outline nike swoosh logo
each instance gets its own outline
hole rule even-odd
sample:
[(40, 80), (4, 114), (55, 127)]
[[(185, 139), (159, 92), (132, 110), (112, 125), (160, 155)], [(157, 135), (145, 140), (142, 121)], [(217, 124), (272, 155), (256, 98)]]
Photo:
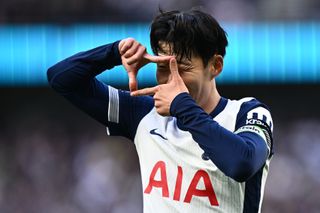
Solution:
[(160, 137), (165, 140), (169, 140), (160, 134), (156, 132), (157, 128), (154, 129), (153, 128), (150, 132), (150, 134), (156, 135)]

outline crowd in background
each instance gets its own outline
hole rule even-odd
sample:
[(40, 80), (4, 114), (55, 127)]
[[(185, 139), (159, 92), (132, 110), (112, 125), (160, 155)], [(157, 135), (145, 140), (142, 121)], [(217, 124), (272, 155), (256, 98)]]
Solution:
[(165, 10), (180, 9), (189, 9), (193, 7), (201, 7), (216, 16), (218, 20), (235, 22), (248, 21), (303, 20), (320, 18), (320, 1), (316, 0), (284, 0), (280, 1), (276, 0), (209, 0), (135, 0), (67, 0), (49, 0), (45, 1), (39, 0), (4, 0), (0, 2), (0, 23), (30, 23), (34, 22), (39, 23), (51, 22), (62, 23), (85, 22), (149, 22), (158, 11), (159, 7)]
[[(142, 192), (139, 167), (134, 145), (124, 138), (107, 137), (104, 128), (44, 88), (28, 94), (16, 95), (25, 90), (22, 88), (13, 94), (6, 94), (1, 87), (0, 116), (0, 212), (30, 213), (39, 212), (54, 213), (58, 212), (73, 213), (105, 213), (138, 212), (142, 212)], [(186, 0), (182, 1), (174, 0), (58, 0), (5, 0), (0, 2), (0, 24), (45, 23), (66, 24), (84, 22), (149, 22), (161, 6), (164, 10), (177, 9), (189, 9), (195, 6), (200, 6), (216, 16), (218, 20), (234, 22), (259, 21), (300, 21), (320, 19), (320, 0), (268, 0), (224, 0), (206, 1)], [(311, 105), (319, 106), (318, 99), (312, 96), (313, 101), (294, 113), (297, 117), (275, 116), (275, 154), (272, 161), (266, 187), (263, 212), (306, 212), (311, 213), (320, 211), (320, 121), (319, 114), (307, 109)], [(287, 113), (296, 102), (292, 102), (276, 106), (279, 112)], [(308, 117), (298, 116), (300, 113), (308, 113)]]
[[(79, 213), (84, 212), (97, 213), (116, 212), (121, 213), (130, 208), (130, 212), (142, 212), (142, 193), (139, 168), (133, 144), (123, 138), (107, 137), (105, 128), (77, 110), (61, 99), (56, 99), (49, 90), (45, 90), (47, 94), (38, 95), (44, 89), (37, 89), (33, 92), (25, 94), (20, 88), (21, 95), (17, 94), (11, 96), (7, 93), (1, 108), (2, 113), (0, 119), (1, 123), (0, 134), (0, 213), (40, 213), (44, 212), (51, 213), (63, 212), (68, 213)], [(5, 92), (1, 92), (2, 97)]]
[[(107, 137), (105, 127), (72, 106), (66, 101), (48, 89), (20, 89), (7, 93), (0, 90), (3, 101), (1, 105), (0, 151), (0, 212), (31, 213), (45, 212), (52, 213), (60, 212), (71, 213), (108, 213), (135, 212), (142, 212), (142, 190), (139, 165), (134, 145), (131, 141), (120, 137)], [(314, 111), (301, 111), (292, 101), (288, 101), (293, 113), (289, 114), (285, 105), (275, 101), (280, 104), (268, 103), (274, 113), (274, 134), (275, 154), (271, 162), (270, 171), (266, 186), (263, 212), (281, 213), (286, 212), (294, 213), (303, 212), (314, 213), (319, 212), (320, 208), (318, 199), (320, 195), (320, 123), (319, 114)], [(313, 104), (320, 106), (316, 100)]]

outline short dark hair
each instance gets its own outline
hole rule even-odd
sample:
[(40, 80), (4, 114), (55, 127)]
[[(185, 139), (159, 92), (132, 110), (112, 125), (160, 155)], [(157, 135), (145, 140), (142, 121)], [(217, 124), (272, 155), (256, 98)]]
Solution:
[(159, 43), (161, 41), (168, 43), (173, 53), (179, 57), (178, 61), (185, 57), (190, 60), (192, 55), (195, 55), (201, 57), (205, 66), (206, 66), (209, 60), (214, 54), (218, 54), (224, 57), (226, 52), (226, 47), (228, 44), (226, 33), (216, 20), (215, 18), (208, 14), (199, 10), (193, 9), (185, 12), (175, 11), (164, 12), (160, 10), (160, 14), (155, 17), (151, 25), (150, 40), (152, 49), (154, 54), (158, 55), (158, 52), (161, 51), (161, 47)]

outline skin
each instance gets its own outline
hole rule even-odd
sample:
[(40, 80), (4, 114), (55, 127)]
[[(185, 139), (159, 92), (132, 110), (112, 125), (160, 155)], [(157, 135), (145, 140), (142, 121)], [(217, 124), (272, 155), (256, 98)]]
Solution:
[[(220, 55), (213, 55), (206, 66), (203, 63), (200, 57), (193, 55), (190, 60), (186, 59), (177, 62), (175, 55), (171, 53), (170, 46), (166, 43), (160, 41), (161, 52), (159, 52), (159, 56), (153, 56), (147, 53), (145, 47), (132, 38), (123, 39), (119, 44), (119, 51), (121, 55), (122, 63), (127, 71), (129, 78), (129, 86), (132, 96), (153, 95), (157, 112), (161, 115), (166, 116), (170, 115), (170, 106), (174, 98), (179, 94), (185, 92), (189, 93), (198, 105), (207, 113), (211, 113), (217, 105), (221, 97), (216, 88), (215, 77), (219, 75), (223, 68), (223, 57)], [(137, 82), (136, 78), (139, 68), (149, 63), (157, 63), (157, 77), (158, 85), (154, 87), (137, 90)]]

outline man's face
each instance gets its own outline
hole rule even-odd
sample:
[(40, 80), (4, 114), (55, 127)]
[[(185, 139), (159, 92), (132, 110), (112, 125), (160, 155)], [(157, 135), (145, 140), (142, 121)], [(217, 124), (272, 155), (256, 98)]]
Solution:
[[(190, 61), (186, 58), (181, 59), (178, 63), (178, 67), (179, 73), (184, 82), (188, 89), (190, 94), (195, 101), (199, 100), (201, 96), (201, 93), (206, 86), (211, 83), (211, 79), (210, 75), (209, 70), (205, 67), (201, 58), (196, 56), (192, 56)], [(157, 64), (157, 78), (158, 84), (166, 84), (171, 77), (170, 67), (169, 69), (169, 64)], [(172, 55), (171, 53), (170, 46), (166, 43), (160, 43), (162, 51), (157, 54), (160, 56)], [(179, 58), (177, 56), (177, 61)]]

